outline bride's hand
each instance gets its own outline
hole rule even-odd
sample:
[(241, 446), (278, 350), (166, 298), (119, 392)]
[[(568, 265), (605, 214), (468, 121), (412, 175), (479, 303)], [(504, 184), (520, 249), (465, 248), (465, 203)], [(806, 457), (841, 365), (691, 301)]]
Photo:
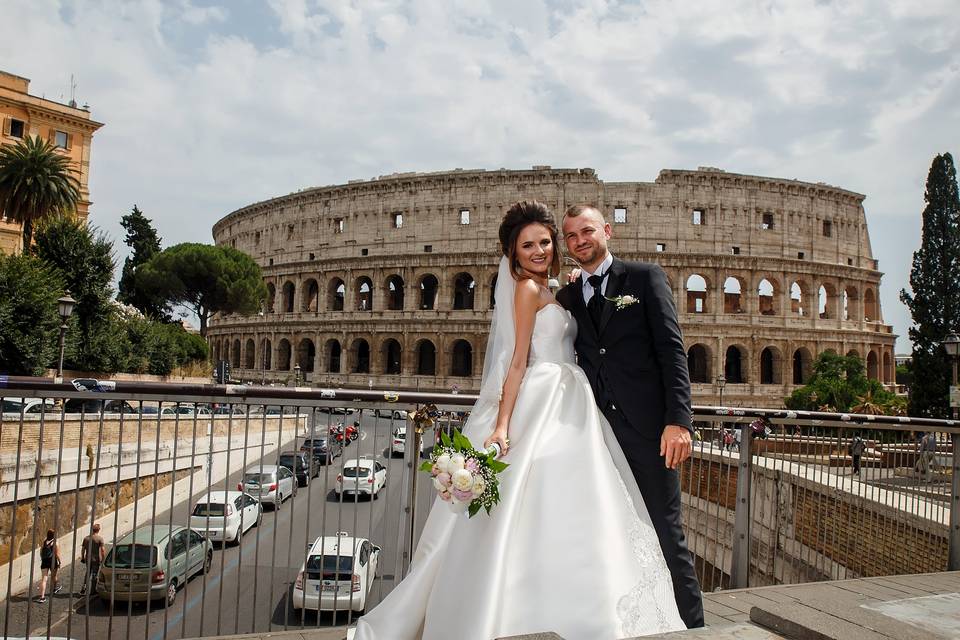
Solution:
[(568, 284), (572, 284), (574, 282), (580, 277), (581, 272), (581, 268), (573, 268), (568, 275)]
[(509, 438), (505, 429), (496, 429), (484, 442), (484, 451), (493, 443), (498, 442), (501, 448), (501, 457), (505, 456), (509, 450)]

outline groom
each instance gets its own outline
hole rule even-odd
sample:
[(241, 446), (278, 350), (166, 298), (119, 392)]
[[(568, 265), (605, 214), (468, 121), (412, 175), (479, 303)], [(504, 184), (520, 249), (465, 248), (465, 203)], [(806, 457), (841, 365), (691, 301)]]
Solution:
[(664, 272), (657, 264), (627, 263), (614, 258), (606, 246), (612, 231), (597, 208), (583, 204), (570, 207), (564, 214), (562, 229), (567, 248), (582, 267), (581, 277), (558, 292), (557, 300), (575, 316), (579, 326), (575, 345), (578, 361), (590, 381), (597, 404), (608, 419), (635, 476), (671, 573), (679, 613), (688, 628), (704, 626), (701, 591), (681, 523), (681, 501), (678, 466), (692, 454), (690, 384), (683, 341), (671, 292)]

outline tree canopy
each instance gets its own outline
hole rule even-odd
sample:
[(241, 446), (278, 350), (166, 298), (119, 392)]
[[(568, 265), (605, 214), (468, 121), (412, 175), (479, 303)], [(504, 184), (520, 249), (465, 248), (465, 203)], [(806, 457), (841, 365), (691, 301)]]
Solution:
[(266, 296), (266, 290), (259, 267), (254, 260), (245, 254), (230, 247), (188, 243), (184, 243), (167, 248), (137, 269), (137, 286), (158, 296), (172, 305), (184, 305), (193, 311), (199, 319), (201, 336), (205, 336), (210, 314), (218, 312), (250, 314), (259, 310)]
[(160, 252), (160, 238), (150, 219), (146, 217), (140, 209), (134, 204), (132, 211), (121, 218), (121, 225), (126, 231), (125, 243), (133, 250), (124, 261), (117, 296), (119, 301), (132, 306), (149, 317), (167, 319), (167, 309), (164, 301), (137, 286), (134, 275), (136, 269)]
[(816, 411), (866, 413), (880, 413), (894, 415), (902, 413), (902, 404), (893, 393), (885, 390), (879, 381), (867, 378), (864, 363), (858, 356), (841, 356), (831, 352), (824, 352), (818, 356), (813, 366), (813, 374), (806, 385), (794, 391), (785, 401), (785, 406), (790, 409)]
[(58, 332), (61, 322), (57, 309), (57, 299), (64, 293), (64, 285), (59, 273), (36, 257), (26, 255), (6, 256), (0, 254), (0, 372), (16, 375), (40, 375), (57, 356)]

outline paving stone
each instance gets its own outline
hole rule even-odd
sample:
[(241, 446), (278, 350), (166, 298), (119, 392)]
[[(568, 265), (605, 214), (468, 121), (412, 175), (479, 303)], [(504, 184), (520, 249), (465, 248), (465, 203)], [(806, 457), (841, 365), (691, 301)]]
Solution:
[(631, 640), (695, 640), (699, 639), (722, 640), (784, 640), (783, 637), (770, 631), (749, 623), (726, 625), (717, 627), (709, 626), (704, 628), (649, 636)]

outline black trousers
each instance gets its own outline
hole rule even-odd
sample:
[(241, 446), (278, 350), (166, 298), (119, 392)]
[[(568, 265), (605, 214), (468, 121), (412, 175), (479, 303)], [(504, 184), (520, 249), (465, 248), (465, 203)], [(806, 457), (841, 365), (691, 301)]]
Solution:
[(636, 480), (655, 529), (668, 567), (671, 573), (675, 596), (680, 616), (688, 628), (704, 627), (704, 618), (701, 589), (695, 570), (693, 558), (687, 546), (682, 525), (679, 471), (666, 468), (664, 458), (659, 455), (659, 441), (653, 442), (640, 435), (618, 411), (609, 408), (604, 411), (619, 441)]

